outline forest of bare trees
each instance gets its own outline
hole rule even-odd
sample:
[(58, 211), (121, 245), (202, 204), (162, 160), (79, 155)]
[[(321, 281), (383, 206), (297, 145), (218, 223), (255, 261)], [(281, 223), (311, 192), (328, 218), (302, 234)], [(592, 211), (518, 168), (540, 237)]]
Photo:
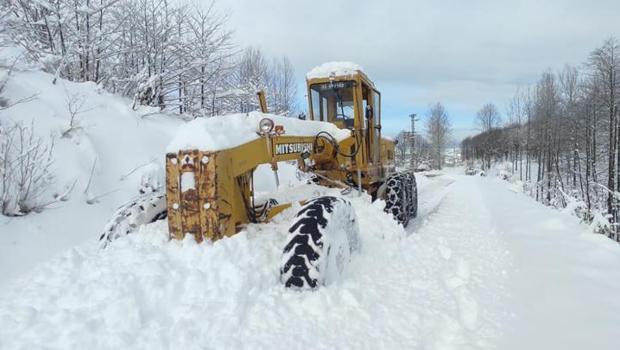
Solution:
[[(518, 90), (507, 107), (505, 125), (484, 123), (480, 134), (466, 139), (462, 142), (463, 157), (469, 161), (480, 161), (485, 168), (489, 168), (492, 162), (509, 162), (512, 176), (523, 182), (526, 190), (537, 200), (547, 205), (563, 208), (568, 207), (584, 220), (596, 224), (599, 231), (620, 242), (618, 224), (620, 203), (620, 126), (619, 117), (620, 95), (620, 44), (616, 38), (610, 38), (600, 47), (592, 51), (581, 67), (567, 66), (559, 72), (545, 71), (534, 85)], [(478, 114), (479, 121), (488, 120), (484, 107)]]
[(431, 146), (427, 139), (422, 134), (416, 133), (414, 137), (411, 136), (411, 132), (406, 131), (402, 131), (397, 134), (396, 140), (397, 142), (395, 148), (395, 159), (398, 166), (405, 168), (414, 168), (414, 169), (422, 164), (429, 165), (431, 162), (430, 158), (431, 154)]
[(109, 91), (134, 98), (135, 104), (157, 106), (164, 110), (194, 117), (255, 110), (256, 90), (266, 89), (270, 111), (281, 115), (294, 111), (295, 82), (292, 65), (286, 57), (268, 58), (257, 48), (239, 48), (234, 42), (231, 30), (227, 26), (227, 17), (217, 13), (212, 3), (204, 5), (180, 5), (180, 1), (160, 0), (13, 0), (0, 3), (4, 31), (29, 53), (27, 57), (55, 75), (73, 81), (93, 81)]

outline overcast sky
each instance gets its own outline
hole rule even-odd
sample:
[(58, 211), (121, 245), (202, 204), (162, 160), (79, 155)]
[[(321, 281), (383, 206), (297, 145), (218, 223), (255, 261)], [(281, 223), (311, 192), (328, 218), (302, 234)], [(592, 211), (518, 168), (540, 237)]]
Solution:
[(545, 69), (559, 69), (566, 64), (580, 65), (587, 57), (589, 52), (611, 35), (620, 36), (620, 0), (555, 0), (437, 1), (285, 0), (216, 0), (218, 12), (230, 15), (230, 28), (234, 30), (236, 42), (242, 46), (253, 45), (259, 47), (269, 56), (289, 56), (299, 80), (299, 103), (305, 108), (304, 75), (313, 67), (327, 61), (352, 61), (361, 65), (382, 93), (384, 131), (392, 135), (409, 126), (407, 115), (416, 112), (424, 118), (430, 103), (441, 101), (448, 111), (457, 137), (474, 127), (474, 113), (486, 102), (495, 102), (503, 113), (508, 100), (517, 88), (534, 82)]

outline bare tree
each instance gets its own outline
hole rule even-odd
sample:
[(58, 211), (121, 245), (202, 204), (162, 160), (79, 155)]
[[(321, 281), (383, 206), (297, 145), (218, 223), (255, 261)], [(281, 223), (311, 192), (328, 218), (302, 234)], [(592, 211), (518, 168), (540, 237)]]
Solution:
[(432, 166), (438, 169), (441, 169), (443, 164), (443, 155), (448, 142), (451, 130), (450, 121), (447, 112), (441, 103), (438, 102), (429, 108), (427, 121), (426, 122), (426, 129), (431, 148), (431, 156)]
[(71, 138), (74, 134), (82, 129), (80, 117), (81, 114), (90, 110), (84, 107), (85, 102), (84, 97), (79, 94), (71, 94), (65, 89), (66, 98), (65, 99), (65, 103), (69, 117), (68, 127), (62, 132), (61, 136), (64, 138)]
[(499, 112), (497, 108), (494, 104), (490, 103), (485, 105), (476, 113), (476, 122), (479, 128), (483, 132), (485, 132), (500, 126), (501, 122), (501, 117)]
[(269, 103), (273, 112), (277, 114), (291, 114), (295, 108), (296, 83), (294, 77), (294, 72), (292, 64), (286, 56), (284, 56), (279, 59), (274, 59), (269, 67), (267, 81), (267, 88)]
[(405, 163), (408, 158), (408, 152), (411, 149), (410, 144), (410, 139), (408, 136), (409, 134), (405, 131), (401, 131), (396, 137), (395, 142), (396, 140), (395, 151), (395, 159), (397, 164), (401, 165), (405, 164)]

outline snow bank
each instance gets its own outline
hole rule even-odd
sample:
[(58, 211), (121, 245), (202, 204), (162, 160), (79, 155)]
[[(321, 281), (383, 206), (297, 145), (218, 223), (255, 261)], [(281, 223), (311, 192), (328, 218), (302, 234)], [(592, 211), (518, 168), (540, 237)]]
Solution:
[(333, 62), (328, 62), (314, 68), (306, 74), (307, 79), (326, 78), (333, 74), (338, 76), (343, 75), (354, 75), (358, 74), (358, 71), (363, 71), (362, 67), (356, 63), (343, 61), (342, 62), (337, 61)]
[[(0, 123), (19, 122), (29, 126), (33, 124), (36, 135), (47, 141), (54, 140), (54, 162), (52, 171), (55, 175), (55, 181), (41, 197), (44, 202), (51, 201), (55, 193), (63, 193), (72, 187), (68, 201), (55, 203), (52, 207), (39, 214), (33, 213), (24, 217), (14, 218), (0, 217), (0, 286), (4, 287), (10, 279), (32, 269), (35, 264), (49, 259), (54, 255), (83, 242), (96, 240), (115, 209), (137, 195), (139, 187), (146, 182), (163, 184), (165, 151), (174, 131), (181, 121), (163, 114), (152, 114), (148, 117), (142, 117), (142, 112), (154, 112), (145, 108), (139, 112), (131, 110), (131, 100), (103, 92), (95, 83), (75, 83), (59, 79), (56, 84), (52, 84), (53, 76), (43, 72), (30, 70), (20, 65), (11, 75), (2, 97), (12, 103), (33, 96), (32, 100), (0, 111)], [(70, 115), (67, 101), (74, 101), (74, 108), (79, 109), (77, 127), (67, 138), (62, 136), (69, 126)], [(7, 73), (0, 67), (0, 75)]]
[(259, 121), (264, 118), (271, 118), (275, 124), (284, 126), (285, 135), (296, 136), (313, 136), (322, 131), (328, 132), (338, 140), (342, 140), (350, 136), (350, 130), (340, 129), (331, 123), (316, 121), (309, 121), (256, 112), (251, 112), (247, 114), (235, 114), (196, 119), (180, 126), (176, 134), (167, 148), (168, 153), (184, 149), (199, 149), (203, 151), (213, 151), (232, 148), (251, 141), (260, 137), (257, 133)]

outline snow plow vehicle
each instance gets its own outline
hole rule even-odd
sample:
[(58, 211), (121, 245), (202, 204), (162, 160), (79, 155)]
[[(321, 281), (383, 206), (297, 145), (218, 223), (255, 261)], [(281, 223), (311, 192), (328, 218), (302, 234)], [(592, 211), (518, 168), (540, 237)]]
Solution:
[[(341, 188), (342, 192), (365, 191), (374, 200), (385, 199), (385, 210), (404, 226), (417, 215), (417, 189), (413, 172), (396, 172), (394, 165), (394, 142), (381, 136), (381, 95), (372, 82), (356, 64), (328, 63), (314, 69), (307, 75), (308, 121), (268, 114), (264, 94), (258, 93), (262, 112), (198, 119), (183, 126), (169, 147), (165, 158), (166, 178), (165, 194), (156, 192), (143, 196), (119, 209), (101, 237), (104, 245), (118, 237), (136, 230), (139, 225), (167, 217), (170, 238), (181, 240), (190, 236), (198, 242), (219, 240), (238, 233), (245, 224), (266, 222), (293, 205), (272, 200), (256, 202), (253, 172), (260, 164), (270, 164), (278, 185), (278, 162), (295, 161), (299, 170), (311, 175), (311, 181), (322, 186)], [(281, 280), (287, 287), (314, 288), (326, 282), (330, 270), (340, 270), (351, 254), (360, 248), (356, 216), (348, 200), (334, 196), (301, 199), (301, 207), (290, 227), (284, 248), (280, 270)]]

